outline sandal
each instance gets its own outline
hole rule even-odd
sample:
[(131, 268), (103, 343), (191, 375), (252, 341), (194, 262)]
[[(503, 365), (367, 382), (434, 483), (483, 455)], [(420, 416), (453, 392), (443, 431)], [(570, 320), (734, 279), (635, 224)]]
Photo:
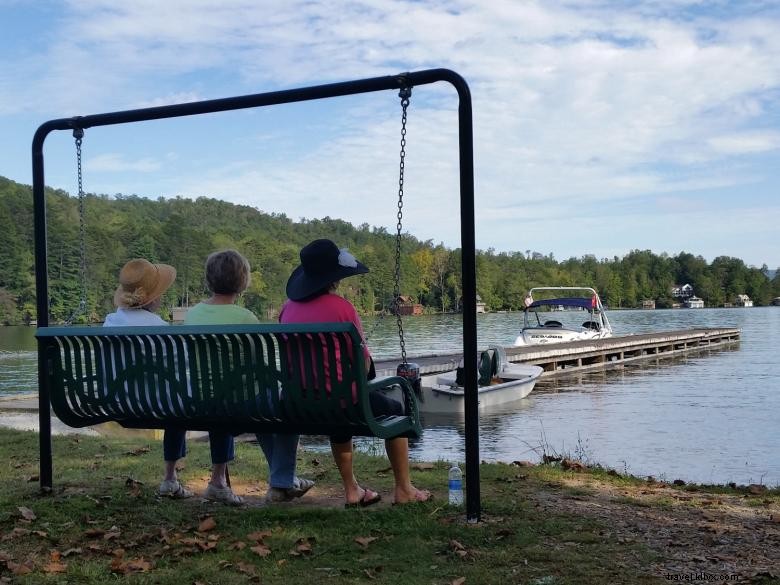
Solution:
[(306, 494), (316, 483), (311, 480), (295, 477), (292, 487), (286, 488), (270, 487), (266, 495), (267, 502), (288, 502), (296, 498), (299, 498)]
[(381, 494), (367, 488), (360, 488), (363, 490), (363, 494), (357, 502), (351, 502), (345, 503), (345, 508), (352, 508), (365, 507), (370, 506), (377, 503), (381, 500)]

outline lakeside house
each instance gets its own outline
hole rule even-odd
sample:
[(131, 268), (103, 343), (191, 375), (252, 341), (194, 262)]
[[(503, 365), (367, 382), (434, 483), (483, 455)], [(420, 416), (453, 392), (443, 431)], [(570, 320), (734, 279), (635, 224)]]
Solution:
[(486, 306), (485, 302), (483, 302), (481, 298), (478, 294), (476, 297), (476, 313), (486, 313)]
[(780, 297), (775, 297), (772, 301), (772, 305), (776, 306), (780, 306)]
[(748, 295), (744, 294), (738, 294), (735, 303), (736, 307), (753, 307), (753, 302)]
[(654, 309), (656, 308), (656, 304), (654, 299), (647, 299), (642, 301), (642, 309)]
[(690, 298), (695, 296), (693, 286), (687, 283), (683, 285), (678, 285), (676, 284), (671, 287), (670, 293), (672, 297), (677, 299), (686, 300)]
[(409, 296), (401, 295), (399, 298), (399, 303), (398, 308), (400, 315), (409, 316), (423, 315), (423, 305), (415, 302), (413, 298)]
[(692, 309), (704, 308), (704, 302), (700, 297), (692, 296), (684, 301), (684, 307)]

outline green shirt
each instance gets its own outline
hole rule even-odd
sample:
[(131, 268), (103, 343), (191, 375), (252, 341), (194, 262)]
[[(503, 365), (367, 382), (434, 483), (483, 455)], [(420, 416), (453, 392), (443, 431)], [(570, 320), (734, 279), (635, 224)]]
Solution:
[(256, 316), (249, 310), (233, 304), (229, 305), (214, 305), (201, 302), (188, 310), (183, 325), (207, 325), (230, 324), (254, 324), (259, 322)]

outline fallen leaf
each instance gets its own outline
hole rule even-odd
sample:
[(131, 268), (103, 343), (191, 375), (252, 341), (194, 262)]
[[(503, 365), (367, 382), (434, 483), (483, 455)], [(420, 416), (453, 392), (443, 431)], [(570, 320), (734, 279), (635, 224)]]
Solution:
[(240, 572), (246, 575), (250, 576), (251, 580), (255, 581), (259, 580), (259, 577), (254, 566), (244, 563), (239, 562), (236, 566)]
[(67, 571), (67, 564), (61, 562), (61, 553), (55, 550), (50, 553), (50, 562), (43, 566), (43, 571), (48, 574), (63, 573)]
[(378, 537), (357, 537), (353, 540), (364, 548), (368, 548), (366, 547), (372, 542), (378, 539), (376, 538)]
[(31, 521), (35, 520), (37, 517), (32, 510), (28, 508), (20, 505), (17, 509), (22, 517), (26, 520)]
[(142, 447), (126, 452), (127, 455), (136, 456), (141, 455), (147, 453), (149, 453), (151, 449), (148, 447)]
[(199, 525), (197, 531), (200, 532), (207, 532), (216, 528), (216, 522), (213, 517), (208, 516), (202, 520)]
[(153, 564), (142, 557), (141, 558), (125, 561), (120, 558), (113, 559), (111, 563), (111, 571), (115, 573), (127, 574), (132, 573), (145, 573), (151, 570), (153, 566)]
[(36, 482), (40, 480), (39, 475), (30, 475), (32, 476), (28, 476), (26, 479), (27, 482)]
[(264, 544), (260, 543), (255, 546), (249, 549), (262, 558), (269, 556), (272, 552), (270, 548)]
[(229, 548), (229, 550), (242, 550), (247, 546), (246, 543), (239, 541), (232, 543), (228, 548)]
[(106, 532), (105, 530), (97, 528), (93, 528), (86, 530), (84, 533), (85, 536), (91, 538), (99, 537), (103, 536)]
[(247, 539), (259, 542), (263, 541), (267, 537), (273, 533), (270, 531), (257, 531), (259, 532), (254, 532), (247, 535)]
[(308, 537), (304, 538), (301, 538), (296, 541), (296, 545), (294, 549), (290, 551), (290, 555), (295, 556), (299, 556), (311, 554), (312, 550), (312, 546), (317, 540), (313, 537)]
[(450, 543), (451, 548), (455, 554), (462, 558), (467, 557), (469, 553), (463, 545), (459, 541), (452, 539)]
[(32, 531), (32, 535), (33, 534), (40, 537), (44, 538), (48, 537), (48, 533), (44, 531), (40, 530), (36, 530)]
[(32, 567), (25, 563), (16, 563), (12, 561), (7, 561), (6, 565), (9, 570), (15, 575), (19, 576), (28, 574), (34, 571)]
[(466, 579), (465, 577), (460, 577), (452, 581), (450, 585), (462, 585), (465, 583)]

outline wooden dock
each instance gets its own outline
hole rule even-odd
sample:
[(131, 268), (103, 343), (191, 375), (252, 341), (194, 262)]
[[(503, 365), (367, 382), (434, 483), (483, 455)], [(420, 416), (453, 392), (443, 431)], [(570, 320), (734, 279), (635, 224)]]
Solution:
[[(666, 358), (694, 351), (739, 343), (741, 330), (734, 328), (706, 328), (661, 332), (613, 337), (602, 339), (520, 347), (506, 347), (507, 358), (510, 362), (537, 365), (544, 369), (543, 377), (561, 376), (592, 370), (619, 367), (627, 363), (642, 360)], [(409, 361), (419, 364), (422, 375), (436, 374), (457, 368), (462, 358), (462, 354), (446, 354), (409, 357)], [(395, 370), (400, 358), (376, 361), (377, 376), (395, 375)]]

